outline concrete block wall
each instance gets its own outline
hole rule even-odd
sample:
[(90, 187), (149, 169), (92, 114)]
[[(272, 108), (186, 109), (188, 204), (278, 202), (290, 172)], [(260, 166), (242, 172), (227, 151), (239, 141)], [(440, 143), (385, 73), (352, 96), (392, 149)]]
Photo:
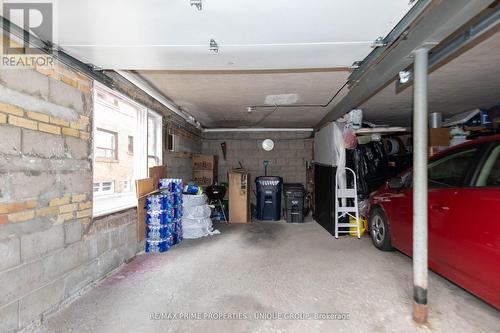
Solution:
[[(301, 183), (305, 185), (306, 179), (306, 162), (310, 162), (313, 157), (313, 140), (310, 132), (207, 132), (203, 133), (202, 146), (202, 154), (219, 155), (219, 167), (218, 172), (219, 182), (227, 182), (227, 170), (239, 167), (239, 161), (251, 174), (251, 185), (254, 190), (255, 186), (255, 177), (264, 175), (264, 171), (263, 160), (269, 160), (268, 175), (274, 175), (284, 177), (284, 182), (291, 183)], [(265, 139), (272, 139), (275, 144), (273, 151), (267, 152), (262, 149), (262, 141)], [(220, 144), (226, 141), (227, 149), (226, 161), (224, 160)]]
[(172, 152), (167, 150), (167, 143), (164, 144), (164, 164), (167, 165), (167, 169), (168, 177), (175, 178), (180, 178), (184, 180), (184, 182), (188, 182), (192, 180), (192, 153), (201, 153), (202, 143), (201, 136), (197, 133), (193, 133), (177, 126), (169, 122), (164, 130), (166, 132), (176, 135), (177, 140), (176, 151)]
[(0, 71), (0, 332), (10, 332), (40, 321), (45, 313), (49, 312), (135, 255), (138, 249), (135, 227), (136, 209), (92, 221), (92, 142), (91, 138), (92, 104), (92, 81), (60, 63), (55, 69), (12, 69)]
[[(107, 75), (113, 78), (115, 85), (115, 89), (119, 91), (135, 101), (148, 108), (155, 111), (163, 116), (163, 125), (164, 123), (163, 134), (164, 138), (163, 143), (163, 164), (167, 166), (167, 176), (173, 178), (181, 178), (187, 181), (191, 180), (192, 176), (191, 158), (193, 153), (197, 153), (201, 152), (201, 131), (193, 126), (182, 118), (148, 95), (131, 84), (121, 76), (114, 72), (106, 72)], [(178, 142), (177, 151), (171, 152), (167, 150), (167, 133), (171, 133), (177, 135)]]

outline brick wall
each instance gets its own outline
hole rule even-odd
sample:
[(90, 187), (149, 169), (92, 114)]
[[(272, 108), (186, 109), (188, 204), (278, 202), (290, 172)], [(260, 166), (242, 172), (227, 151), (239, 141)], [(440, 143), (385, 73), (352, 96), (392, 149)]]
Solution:
[[(284, 182), (293, 183), (300, 183), (305, 184), (306, 174), (306, 162), (310, 162), (313, 157), (313, 143), (310, 132), (288, 132), (285, 131), (281, 132), (209, 132), (203, 133), (202, 152), (205, 154), (219, 155), (219, 168), (218, 172), (219, 182), (227, 182), (227, 173), (228, 169), (239, 167), (238, 161), (242, 163), (244, 167), (250, 171), (252, 188), (254, 188), (254, 181), (256, 176), (264, 175), (264, 171), (263, 160), (269, 160), (268, 175), (274, 175), (284, 177)], [(272, 139), (275, 144), (274, 150), (268, 153), (262, 149), (262, 141), (265, 139)], [(225, 141), (227, 145), (227, 157), (224, 161), (220, 144)]]
[(92, 82), (85, 77), (60, 64), (55, 70), (12, 69), (0, 71), (0, 292), (0, 332), (9, 332), (41, 320), (41, 315), (55, 309), (59, 304), (75, 295), (136, 254), (138, 247), (135, 228), (136, 210), (132, 209), (121, 214), (96, 220), (91, 220), (92, 204), (92, 144), (91, 140)]

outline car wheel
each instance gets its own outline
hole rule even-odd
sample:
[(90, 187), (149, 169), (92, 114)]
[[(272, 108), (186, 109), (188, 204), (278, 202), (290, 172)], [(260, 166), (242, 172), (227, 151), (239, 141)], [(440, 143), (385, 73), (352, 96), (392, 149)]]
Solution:
[(371, 238), (374, 246), (381, 250), (385, 251), (389, 251), (393, 250), (391, 243), (389, 228), (386, 217), (384, 213), (381, 208), (375, 207), (372, 211), (370, 215), (369, 225)]

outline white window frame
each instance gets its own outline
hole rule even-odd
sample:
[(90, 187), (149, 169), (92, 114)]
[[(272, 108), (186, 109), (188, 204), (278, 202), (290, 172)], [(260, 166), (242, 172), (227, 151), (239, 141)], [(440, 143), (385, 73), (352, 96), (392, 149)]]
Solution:
[[(113, 148), (97, 147), (97, 146), (94, 148), (98, 149), (111, 150), (114, 156), (110, 157), (102, 156), (97, 156), (97, 154), (96, 153), (96, 158), (104, 160), (111, 160), (115, 161), (118, 160), (118, 133), (113, 131), (108, 130), (103, 128), (96, 128), (95, 133), (99, 132), (97, 131), (104, 132), (113, 136), (113, 140), (114, 146)], [(97, 145), (97, 140), (94, 140), (94, 144)]]
[[(94, 83), (94, 103), (103, 103), (107, 106), (118, 108), (117, 106), (106, 102), (97, 97), (97, 92), (104, 92), (113, 95), (137, 108), (137, 126), (133, 141), (134, 149), (134, 164), (133, 179), (129, 179), (129, 185), (130, 191), (134, 196), (134, 202), (127, 205), (112, 207), (103, 211), (93, 213), (93, 217), (105, 216), (115, 212), (130, 208), (137, 207), (137, 202), (135, 199), (135, 180), (149, 177), (148, 176), (148, 116), (155, 117), (156, 125), (159, 128), (156, 132), (157, 139), (156, 152), (156, 156), (160, 165), (163, 163), (162, 156), (163, 143), (162, 138), (162, 116), (157, 113), (134, 101), (120, 93), (108, 88), (96, 81)], [(106, 197), (99, 192), (96, 193), (97, 200)], [(97, 122), (93, 121), (93, 133), (96, 133)], [(95, 163), (96, 158), (95, 154), (93, 154)], [(95, 151), (95, 147), (93, 147), (93, 152)], [(113, 192), (115, 185), (113, 183)]]
[[(147, 148), (148, 162), (150, 158), (156, 158), (156, 165), (160, 165), (163, 163), (162, 158), (162, 129), (163, 128), (162, 119), (161, 115), (151, 110), (148, 110), (147, 116), (148, 118), (148, 122), (147, 122), (149, 128), (149, 120), (150, 119), (154, 120), (155, 132), (155, 140), (156, 142), (154, 147), (155, 149), (154, 155), (149, 155), (149, 142)], [(148, 127), (148, 135), (149, 133), (149, 129)], [(149, 135), (147, 137), (149, 141)]]
[[(94, 185), (93, 187), (93, 191), (94, 195), (100, 196), (101, 195), (105, 195), (114, 194), (114, 190), (115, 186), (114, 185), (114, 181), (102, 181), (100, 182), (94, 182), (93, 185), (98, 184), (98, 191), (94, 191), (95, 187)], [(104, 183), (110, 183), (111, 185), (110, 189), (108, 190), (103, 190), (104, 186)]]
[(167, 136), (167, 145), (171, 142), (172, 149), (168, 148), (168, 146), (167, 147), (170, 152), (175, 152), (179, 151), (178, 146), (178, 137), (177, 135), (172, 133), (168, 133)]

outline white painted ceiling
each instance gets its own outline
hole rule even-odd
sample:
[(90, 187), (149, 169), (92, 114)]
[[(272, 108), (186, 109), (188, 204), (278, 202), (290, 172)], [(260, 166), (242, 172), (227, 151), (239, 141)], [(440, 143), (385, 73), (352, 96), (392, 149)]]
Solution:
[[(429, 92), (428, 98), (429, 112), (442, 112), (444, 119), (461, 112), (477, 108), (489, 108), (500, 103), (500, 31), (496, 34), (479, 44), (430, 74), (428, 86)], [(405, 126), (412, 126), (412, 87), (408, 88), (396, 95), (395, 83), (391, 83), (361, 106), (364, 111), (364, 119), (375, 123)]]
[[(202, 0), (204, 8), (200, 11), (190, 5), (190, 0), (62, 0), (57, 2), (57, 31), (59, 44), (72, 55), (106, 69), (135, 70), (207, 70), (262, 69), (325, 68), (347, 67), (357, 60), (362, 60), (371, 50), (370, 45), (377, 37), (386, 35), (406, 13), (411, 7), (408, 0), (271, 0)], [(220, 46), (218, 54), (209, 50), (210, 39), (214, 39)]]
[[(346, 81), (349, 74), (346, 70), (290, 71), (240, 72), (229, 71), (223, 72), (185, 72), (181, 73), (162, 71), (139, 71), (140, 76), (173, 100), (179, 106), (188, 111), (206, 127), (307, 127), (314, 126), (327, 113), (327, 108), (315, 107), (299, 108), (281, 107), (271, 114), (273, 107), (257, 108), (251, 113), (247, 113), (246, 106), (266, 105), (266, 95), (297, 94), (297, 104), (326, 104)], [(344, 89), (334, 100), (331, 105), (338, 102), (348, 90)]]
[[(328, 108), (318, 107), (299, 108), (281, 107), (275, 111), (271, 108), (257, 108), (253, 113), (247, 113), (245, 107), (265, 104), (267, 95), (297, 94), (297, 104), (324, 104), (343, 86), (349, 74), (348, 67), (355, 61), (364, 59), (372, 49), (370, 45), (377, 37), (386, 35), (411, 8), (408, 0), (352, 0), (348, 1), (318, 0), (202, 0), (204, 8), (200, 11), (191, 6), (189, 0), (62, 0), (57, 2), (57, 24), (58, 42), (69, 53), (84, 61), (106, 69), (127, 70), (132, 71), (197, 119), (206, 127), (313, 127), (348, 91), (343, 89)], [(431, 74), (429, 84), (429, 112), (442, 112), (446, 116), (477, 107), (488, 107), (497, 103), (500, 89), (500, 38), (497, 34)], [(366, 120), (394, 125), (411, 125), (411, 87), (396, 95), (394, 84), (390, 85), (362, 105)], [(210, 39), (214, 39), (220, 46), (218, 54), (209, 50)]]
[[(325, 104), (344, 85), (349, 74), (347, 67), (355, 61), (364, 59), (372, 50), (371, 45), (376, 38), (387, 35), (411, 7), (408, 0), (355, 0), (343, 1), (321, 0), (202, 0), (203, 7), (201, 11), (191, 6), (189, 0), (84, 0), (66, 0), (58, 2), (58, 43), (69, 53), (86, 62), (92, 63), (104, 69), (133, 70), (154, 88), (194, 117), (206, 127), (312, 127), (327, 113), (327, 108), (319, 107), (297, 108), (283, 107), (273, 112), (273, 108), (258, 108), (252, 113), (247, 113), (245, 107), (264, 104), (268, 95), (296, 94), (298, 104)], [(208, 50), (211, 38), (221, 46), (218, 53)], [(342, 90), (330, 106), (336, 104), (348, 90)]]

